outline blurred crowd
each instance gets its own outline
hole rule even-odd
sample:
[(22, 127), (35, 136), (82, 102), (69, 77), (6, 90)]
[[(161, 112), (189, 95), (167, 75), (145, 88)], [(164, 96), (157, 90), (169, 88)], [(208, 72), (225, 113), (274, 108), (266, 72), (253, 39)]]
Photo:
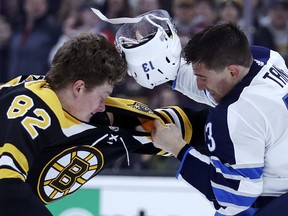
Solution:
[[(277, 51), (285, 58), (287, 65), (288, 59), (288, 0), (0, 0), (0, 83), (4, 83), (17, 76), (25, 74), (46, 74), (56, 50), (71, 36), (84, 32), (88, 32), (96, 34), (102, 34), (113, 43), (116, 32), (122, 25), (113, 25), (103, 22), (92, 12), (91, 8), (99, 9), (107, 18), (128, 17), (134, 17), (151, 10), (164, 9), (169, 12), (177, 30), (183, 47), (193, 35), (207, 26), (222, 22), (236, 22), (244, 29), (251, 44), (264, 46)], [(196, 110), (205, 108), (173, 90), (167, 85), (159, 86), (151, 90), (145, 89), (135, 82), (131, 77), (127, 76), (123, 83), (116, 87), (113, 96), (117, 96), (135, 99), (147, 104), (152, 108), (170, 105), (179, 105)], [(150, 169), (161, 170), (165, 169), (174, 170), (178, 165), (176, 159), (145, 156), (135, 158), (133, 164), (130, 168), (137, 170)], [(118, 170), (125, 167), (120, 160), (112, 169)]]

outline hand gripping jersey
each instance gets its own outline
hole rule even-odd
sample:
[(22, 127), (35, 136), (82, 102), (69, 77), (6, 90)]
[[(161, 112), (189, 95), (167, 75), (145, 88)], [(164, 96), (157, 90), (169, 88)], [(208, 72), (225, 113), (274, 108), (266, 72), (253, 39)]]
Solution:
[[(208, 116), (205, 129), (206, 144), (210, 152), (210, 156), (202, 155), (193, 148), (184, 147), (178, 157), (182, 162), (179, 172), (179, 177), (182, 177), (201, 192), (213, 203), (218, 215), (252, 215), (256, 211), (251, 206), (258, 196), (265, 197), (277, 197), (288, 192), (288, 77), (287, 68), (282, 57), (276, 52), (260, 47), (251, 47), (254, 60), (249, 72), (239, 84), (227, 95), (222, 99), (221, 103), (214, 108)], [(192, 91), (193, 78), (192, 66), (189, 74), (186, 70), (180, 71), (174, 85), (176, 89), (184, 92), (196, 100), (212, 105), (207, 92)]]
[[(114, 124), (110, 126), (106, 113), (99, 113), (92, 118), (90, 123), (81, 122), (63, 110), (57, 96), (49, 87), (43, 77), (35, 76), (19, 77), (2, 86), (0, 90), (0, 117), (1, 121), (0, 128), (1, 133), (0, 140), (0, 187), (1, 197), (6, 196), (5, 200), (0, 200), (0, 209), (8, 205), (10, 200), (16, 206), (16, 200), (8, 197), (12, 196), (8, 189), (11, 188), (19, 194), (28, 194), (27, 188), (22, 191), (10, 182), (17, 179), (19, 184), (29, 184), (33, 192), (38, 196), (42, 203), (46, 204), (61, 198), (74, 192), (93, 177), (120, 157), (125, 156), (129, 164), (129, 153), (141, 153), (159, 155), (170, 155), (170, 154), (154, 147), (150, 138), (150, 133), (153, 128), (153, 120), (158, 119), (164, 123), (174, 122), (181, 129), (183, 136), (187, 143), (197, 142), (197, 136), (192, 138), (192, 120), (201, 121), (199, 117), (195, 117), (187, 111), (175, 106), (153, 110), (138, 101), (109, 97), (106, 101), (106, 111), (114, 114)], [(135, 131), (135, 126), (140, 126), (144, 132)], [(204, 125), (200, 121), (199, 126), (199, 132)], [(193, 131), (198, 131), (197, 127), (193, 127)]]

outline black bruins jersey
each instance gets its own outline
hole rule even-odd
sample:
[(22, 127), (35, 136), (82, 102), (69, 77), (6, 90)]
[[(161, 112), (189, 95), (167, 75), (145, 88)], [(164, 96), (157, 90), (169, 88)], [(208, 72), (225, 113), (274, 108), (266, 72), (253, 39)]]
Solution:
[[(27, 77), (19, 77), (0, 87), (0, 129), (1, 133), (0, 140), (0, 180), (11, 179), (18, 179), (29, 184), (33, 191), (40, 199), (42, 203), (47, 204), (74, 192), (93, 177), (120, 157), (125, 156), (129, 164), (129, 153), (141, 153), (157, 155), (168, 155), (170, 154), (154, 147), (151, 141), (150, 133), (153, 128), (153, 120), (158, 119), (164, 123), (175, 123), (181, 130), (186, 143), (198, 142), (198, 137), (202, 137), (204, 121), (180, 107), (174, 106), (152, 110), (146, 105), (136, 101), (110, 97), (106, 99), (106, 109), (105, 113), (99, 113), (92, 117), (91, 122), (87, 123), (78, 120), (63, 110), (57, 96), (48, 86), (43, 76), (29, 76)], [(114, 122), (111, 126), (106, 113), (113, 113)], [(135, 126), (142, 127), (142, 132), (136, 130)], [(196, 134), (192, 139), (192, 129)]]

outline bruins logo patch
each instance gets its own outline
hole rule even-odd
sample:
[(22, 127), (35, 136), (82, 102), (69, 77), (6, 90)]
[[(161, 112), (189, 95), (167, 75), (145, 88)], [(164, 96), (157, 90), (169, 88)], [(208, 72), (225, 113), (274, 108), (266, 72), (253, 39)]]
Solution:
[(39, 196), (43, 202), (48, 203), (55, 200), (59, 199), (76, 191), (91, 178), (97, 174), (101, 170), (103, 166), (103, 156), (101, 152), (97, 149), (93, 147), (86, 145), (88, 146), (79, 146), (67, 149), (56, 156), (45, 166), (40, 175), (37, 187), (38, 192)]
[(139, 102), (135, 102), (132, 104), (127, 104), (128, 106), (132, 108), (146, 113), (153, 114), (154, 114), (152, 110), (145, 104)]

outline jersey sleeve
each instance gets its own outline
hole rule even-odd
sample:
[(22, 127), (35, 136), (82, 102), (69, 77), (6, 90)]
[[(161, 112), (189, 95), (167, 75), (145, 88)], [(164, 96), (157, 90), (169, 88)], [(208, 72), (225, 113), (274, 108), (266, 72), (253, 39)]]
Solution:
[(137, 148), (133, 153), (152, 154), (167, 156), (171, 156), (171, 153), (163, 151), (155, 147), (154, 146), (151, 140), (151, 133), (154, 127), (154, 120), (156, 119), (160, 120), (164, 124), (169, 123), (173, 123), (181, 130), (183, 139), (189, 144), (194, 145), (203, 145), (204, 141), (203, 132), (204, 134), (204, 126), (208, 112), (208, 110), (199, 111), (195, 111), (177, 106), (170, 106), (156, 109), (152, 110), (147, 105), (137, 101), (126, 99), (110, 97), (106, 102), (106, 110), (113, 113), (114, 117), (114, 125), (123, 128), (128, 128), (134, 130), (139, 130), (146, 133), (146, 135), (133, 135), (134, 138), (143, 144)]
[[(203, 137), (204, 130), (204, 126), (208, 112), (207, 110), (199, 111), (197, 112), (182, 108), (178, 106), (168, 106), (170, 107), (159, 108), (154, 110), (157, 119), (161, 120), (163, 124), (170, 123), (174, 124), (181, 130), (182, 136), (189, 146), (193, 146), (198, 149), (203, 149), (204, 145), (204, 135)], [(152, 143), (150, 134), (154, 127), (154, 119), (145, 119), (141, 118), (140, 120), (141, 124), (141, 128), (145, 131), (149, 133), (149, 136), (145, 139), (139, 137), (133, 136), (137, 139), (142, 141), (143, 143), (142, 147), (141, 147), (135, 151), (136, 153), (155, 154), (165, 156), (172, 156), (172, 154), (157, 148)]]
[[(222, 127), (216, 132), (224, 143), (218, 144), (222, 146), (221, 153), (215, 151), (212, 156), (202, 154), (193, 147), (186, 147), (182, 149), (177, 158), (182, 161), (177, 174), (177, 178), (182, 178), (203, 194), (210, 200), (219, 215), (236, 215), (240, 213), (244, 215), (252, 215), (257, 210), (251, 207), (257, 198), (262, 193), (263, 187), (263, 178), (262, 178), (264, 163), (264, 155), (265, 145), (262, 140), (256, 138), (262, 136), (258, 132), (262, 130), (256, 123), (252, 125), (243, 119), (247, 118), (242, 116), (237, 112), (231, 110), (228, 115), (229, 127), (229, 131), (227, 134), (227, 139), (223, 139), (226, 132)], [(221, 139), (216, 136), (205, 136), (208, 141), (208, 148), (213, 151), (213, 139), (217, 142)], [(257, 118), (257, 116), (252, 113), (246, 115), (253, 115), (254, 122), (258, 122), (262, 120)], [(231, 139), (231, 143), (228, 141), (223, 141)], [(216, 130), (214, 130), (214, 135)]]

